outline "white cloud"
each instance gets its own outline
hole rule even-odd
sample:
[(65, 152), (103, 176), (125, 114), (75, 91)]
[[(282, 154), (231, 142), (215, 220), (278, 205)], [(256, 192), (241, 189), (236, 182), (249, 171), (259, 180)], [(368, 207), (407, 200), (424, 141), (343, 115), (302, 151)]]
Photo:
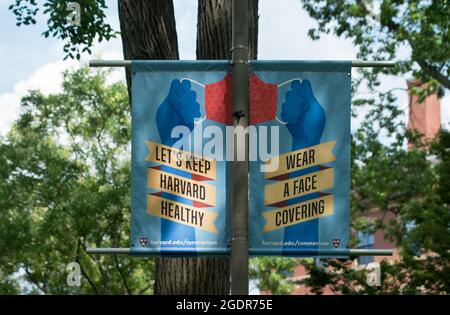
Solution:
[[(46, 64), (37, 69), (25, 79), (16, 83), (12, 91), (0, 94), (0, 136), (4, 136), (7, 133), (15, 119), (17, 119), (20, 113), (20, 99), (24, 96), (31, 90), (39, 90), (45, 95), (57, 93), (61, 91), (64, 70), (73, 70), (77, 69), (81, 66), (87, 65), (89, 59), (122, 59), (123, 57), (121, 50), (117, 50), (117, 42), (110, 42), (99, 45), (94, 51), (93, 56), (83, 55), (80, 61), (72, 60), (60, 60)], [(110, 74), (107, 79), (107, 84), (119, 81), (124, 80), (125, 76), (123, 69), (120, 68)]]
[[(87, 66), (90, 59), (91, 60), (97, 59), (110, 60), (122, 60), (125, 58), (123, 57), (122, 44), (120, 38), (117, 38), (111, 41), (103, 43), (95, 48), (92, 55), (84, 55), (81, 60), (81, 64)], [(106, 84), (110, 84), (119, 81), (125, 81), (125, 72), (124, 68), (115, 68), (113, 72), (107, 77)]]
[(13, 93), (5, 93), (0, 96), (0, 113), (1, 111), (0, 120), (0, 137), (6, 134), (10, 127), (12, 122), (17, 118), (19, 111), (20, 95)]
[(58, 61), (56, 62), (50, 63), (38, 69), (26, 79), (15, 84), (13, 91), (6, 93), (0, 95), (0, 135), (5, 135), (13, 121), (18, 117), (20, 110), (20, 100), (30, 90), (39, 90), (44, 94), (56, 93), (61, 90), (62, 77), (62, 73), (64, 70), (76, 67), (78, 63), (74, 61)]

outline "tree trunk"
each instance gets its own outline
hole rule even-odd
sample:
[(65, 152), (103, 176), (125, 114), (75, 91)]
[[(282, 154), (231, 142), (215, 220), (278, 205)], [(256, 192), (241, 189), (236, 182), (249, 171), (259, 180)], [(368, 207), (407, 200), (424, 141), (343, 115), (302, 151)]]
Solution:
[[(119, 15), (123, 45), (124, 59), (179, 59), (173, 4), (171, 0), (119, 0)], [(230, 289), (230, 272), (228, 259), (220, 258), (160, 258), (156, 260), (154, 294), (228, 294)], [(231, 0), (199, 0), (198, 8), (197, 59), (231, 59)], [(258, 7), (258, 0), (249, 0), (250, 18), (249, 34), (250, 50), (250, 58), (255, 60), (257, 55)], [(131, 87), (130, 74), (127, 70), (127, 82), (130, 93)]]
[[(232, 37), (232, 0), (199, 0), (198, 7), (197, 40), (197, 59), (202, 60), (223, 60), (231, 59)], [(249, 0), (249, 46), (250, 51), (249, 55), (249, 59), (257, 59), (258, 20), (258, 0)]]
[[(155, 294), (230, 294), (230, 269), (229, 260), (225, 258), (164, 258), (157, 261), (156, 271)], [(199, 0), (198, 5), (197, 28), (197, 59), (215, 60), (232, 59), (230, 50), (232, 46), (231, 39), (231, 0)], [(250, 59), (256, 59), (258, 46), (258, 0), (249, 0), (249, 7), (250, 13), (249, 22)]]
[[(230, 294), (230, 275), (229, 260), (225, 258), (164, 258), (157, 261), (156, 269), (155, 294)], [(232, 0), (199, 0), (198, 5), (197, 40), (197, 59), (212, 60), (231, 59), (232, 35), (231, 31), (232, 23)], [(250, 59), (257, 59), (258, 0), (249, 0), (249, 7), (250, 13), (249, 24)]]
[[(129, 60), (174, 60), (179, 59), (177, 36), (175, 22), (174, 9), (172, 0), (118, 0), (118, 8), (124, 59)], [(131, 76), (130, 69), (126, 69), (126, 76), (129, 95), (131, 105)]]

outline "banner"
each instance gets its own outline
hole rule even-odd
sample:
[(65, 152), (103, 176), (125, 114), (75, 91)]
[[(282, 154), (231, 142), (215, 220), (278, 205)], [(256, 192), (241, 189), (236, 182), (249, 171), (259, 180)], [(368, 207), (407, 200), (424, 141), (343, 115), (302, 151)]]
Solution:
[(261, 147), (271, 148), (270, 156), (265, 160), (260, 157), (250, 162), (249, 193), (249, 235), (250, 253), (254, 255), (274, 255), (297, 256), (315, 256), (320, 257), (320, 250), (344, 249), (348, 247), (349, 235), (350, 144), (351, 63), (331, 61), (318, 62), (296, 61), (275, 62), (265, 61), (252, 61), (250, 80), (250, 123), (254, 128), (257, 135), (250, 143), (250, 151), (259, 152)]
[(231, 123), (231, 78), (229, 74), (229, 61), (132, 61), (132, 183), (131, 250), (132, 254), (195, 255), (199, 253), (216, 254), (226, 254), (229, 250), (229, 220), (228, 211), (230, 200), (230, 191), (227, 187), (229, 172), (225, 159), (214, 154), (225, 149), (217, 147), (211, 151), (211, 144), (203, 139), (204, 133), (207, 139), (212, 132), (225, 134), (225, 127)]
[(232, 129), (231, 78), (228, 61), (132, 61), (132, 177), (131, 254), (192, 255), (228, 255), (230, 250), (231, 163), (244, 152), (233, 152), (233, 141), (249, 141), (249, 248), (252, 255), (319, 256), (321, 250), (341, 252), (348, 246), (349, 230), (350, 146), (350, 62), (251, 61), (249, 83), (250, 91), (249, 126), (247, 130)]

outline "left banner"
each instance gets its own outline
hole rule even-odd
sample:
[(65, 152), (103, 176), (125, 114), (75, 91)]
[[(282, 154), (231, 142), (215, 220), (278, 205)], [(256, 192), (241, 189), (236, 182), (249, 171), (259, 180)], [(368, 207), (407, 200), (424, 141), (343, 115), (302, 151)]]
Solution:
[(189, 255), (204, 254), (219, 255), (228, 253), (229, 247), (229, 190), (227, 186), (230, 173), (223, 155), (225, 150), (223, 141), (213, 141), (226, 134), (226, 126), (231, 124), (231, 78), (229, 74), (229, 61), (132, 61), (132, 203), (131, 250), (133, 254)]

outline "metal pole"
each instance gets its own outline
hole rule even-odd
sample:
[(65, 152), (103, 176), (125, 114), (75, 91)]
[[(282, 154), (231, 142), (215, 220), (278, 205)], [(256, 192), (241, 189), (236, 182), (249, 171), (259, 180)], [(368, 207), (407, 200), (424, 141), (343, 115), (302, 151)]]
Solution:
[[(234, 154), (234, 160), (232, 163), (232, 199), (231, 222), (231, 256), (230, 260), (231, 276), (231, 295), (248, 295), (248, 269), (249, 263), (248, 240), (248, 137), (246, 134), (245, 144), (239, 148), (236, 139), (233, 144)], [(232, 7), (232, 102), (234, 127), (241, 127), (246, 130), (248, 123), (249, 101), (249, 88), (248, 59), (249, 55), (248, 40), (248, 0), (232, 0)], [(244, 161), (237, 161), (236, 157), (239, 151), (241, 154), (245, 150), (245, 157)]]

